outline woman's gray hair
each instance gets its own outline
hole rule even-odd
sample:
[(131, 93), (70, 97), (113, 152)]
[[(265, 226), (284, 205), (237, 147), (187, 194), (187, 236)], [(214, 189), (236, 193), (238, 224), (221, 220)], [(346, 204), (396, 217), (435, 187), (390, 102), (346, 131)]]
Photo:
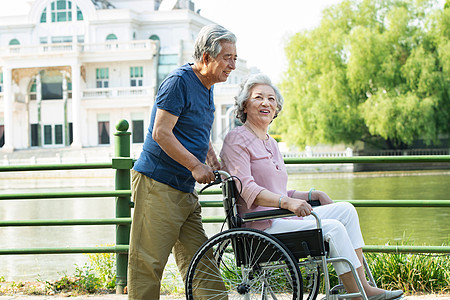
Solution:
[(255, 85), (260, 84), (268, 85), (273, 88), (276, 97), (277, 107), (274, 117), (274, 120), (278, 115), (278, 114), (282, 109), (284, 100), (279, 90), (276, 86), (272, 84), (271, 80), (266, 74), (260, 73), (250, 75), (241, 85), (241, 89), (239, 93), (235, 98), (235, 111), (236, 117), (244, 124), (248, 115), (244, 112), (246, 102), (249, 100), (251, 91)]
[(215, 59), (222, 49), (221, 42), (226, 41), (236, 44), (237, 38), (233, 33), (221, 26), (216, 24), (211, 24), (203, 27), (200, 31), (195, 42), (194, 49), (194, 55), (193, 55), (195, 62), (202, 62), (203, 54), (206, 53), (210, 55)]

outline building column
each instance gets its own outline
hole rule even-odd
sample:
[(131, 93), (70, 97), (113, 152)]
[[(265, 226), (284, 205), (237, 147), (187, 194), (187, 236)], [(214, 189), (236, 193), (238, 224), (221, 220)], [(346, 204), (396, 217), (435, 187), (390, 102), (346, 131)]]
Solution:
[(71, 145), (72, 148), (82, 148), (81, 129), (81, 91), (80, 82), (81, 74), (80, 69), (81, 65), (77, 63), (71, 65), (72, 77), (72, 119), (73, 137), (73, 141)]
[(62, 71), (62, 82), (64, 110), (64, 144), (65, 146), (69, 146), (69, 142), (70, 138), (69, 135), (68, 116), (67, 108), (68, 100), (68, 92), (67, 75), (65, 71)]
[(40, 147), (43, 145), (42, 132), (41, 115), (42, 95), (42, 91), (41, 76), (39, 71), (36, 77), (36, 93), (37, 113), (37, 146)]
[(5, 142), (2, 148), (3, 152), (10, 152), (14, 151), (14, 145), (13, 122), (13, 100), (14, 102), (12, 91), (12, 69), (7, 67), (3, 67), (3, 86), (4, 90), (3, 94), (4, 100), (4, 138)]

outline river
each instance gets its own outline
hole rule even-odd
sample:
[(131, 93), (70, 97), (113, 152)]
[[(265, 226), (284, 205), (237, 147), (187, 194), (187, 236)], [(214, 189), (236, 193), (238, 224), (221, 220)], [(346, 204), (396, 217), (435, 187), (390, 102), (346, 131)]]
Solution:
[[(450, 171), (412, 171), (414, 172), (324, 173), (290, 174), (288, 185), (288, 189), (307, 190), (312, 187), (318, 190), (326, 191), (332, 199), (340, 200), (351, 199), (406, 199), (435, 199), (450, 200)], [(366, 245), (378, 245), (404, 243), (411, 245), (440, 245), (450, 239), (450, 208), (357, 208)], [(0, 227), (0, 248), (63, 247), (85, 247), (114, 244), (115, 234), (115, 226), (66, 226), (62, 227)], [(110, 218), (114, 217), (114, 198), (93, 198), (89, 199), (13, 200), (0, 200), (0, 219), (6, 220)], [(55, 279), (65, 274), (72, 275), (76, 265), (83, 266), (87, 260), (87, 255), (79, 254), (60, 254), (56, 255), (0, 255), (0, 276), (8, 280), (44, 280)], [(51, 191), (112, 190), (113, 178), (109, 172), (75, 180), (68, 178), (73, 174), (41, 178), (16, 178), (10, 179), (0, 178), (0, 188), (3, 193), (13, 193), (47, 191), (52, 187)], [(222, 214), (222, 208), (204, 208), (204, 216)], [(221, 226), (217, 224), (207, 224), (206, 228), (209, 235), (217, 233)]]

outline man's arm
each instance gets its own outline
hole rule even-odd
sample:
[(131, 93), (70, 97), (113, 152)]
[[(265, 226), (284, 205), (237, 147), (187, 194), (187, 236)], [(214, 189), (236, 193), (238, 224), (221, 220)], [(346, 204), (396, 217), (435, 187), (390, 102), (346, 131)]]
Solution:
[(200, 183), (208, 183), (214, 180), (215, 178), (211, 168), (201, 162), (180, 143), (173, 133), (173, 129), (178, 119), (178, 117), (162, 109), (157, 109), (154, 127), (152, 136), (162, 149), (165, 152), (173, 159), (191, 171), (195, 180)]

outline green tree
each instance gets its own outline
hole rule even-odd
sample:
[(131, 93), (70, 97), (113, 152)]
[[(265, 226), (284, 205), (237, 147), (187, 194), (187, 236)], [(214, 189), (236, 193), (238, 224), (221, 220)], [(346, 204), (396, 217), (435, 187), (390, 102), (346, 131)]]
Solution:
[(422, 138), (428, 144), (437, 143), (438, 134), (450, 132), (450, 9), (437, 8), (436, 1), (428, 0), (403, 1), (395, 0), (345, 0), (339, 4), (324, 10), (320, 25), (312, 30), (300, 32), (290, 38), (285, 49), (289, 68), (284, 75), (280, 86), (285, 98), (285, 107), (274, 125), (275, 132), (283, 134), (283, 139), (292, 144), (300, 146), (322, 143), (353, 143), (357, 141), (372, 142), (384, 140), (390, 148), (403, 148), (411, 144), (415, 139)]

